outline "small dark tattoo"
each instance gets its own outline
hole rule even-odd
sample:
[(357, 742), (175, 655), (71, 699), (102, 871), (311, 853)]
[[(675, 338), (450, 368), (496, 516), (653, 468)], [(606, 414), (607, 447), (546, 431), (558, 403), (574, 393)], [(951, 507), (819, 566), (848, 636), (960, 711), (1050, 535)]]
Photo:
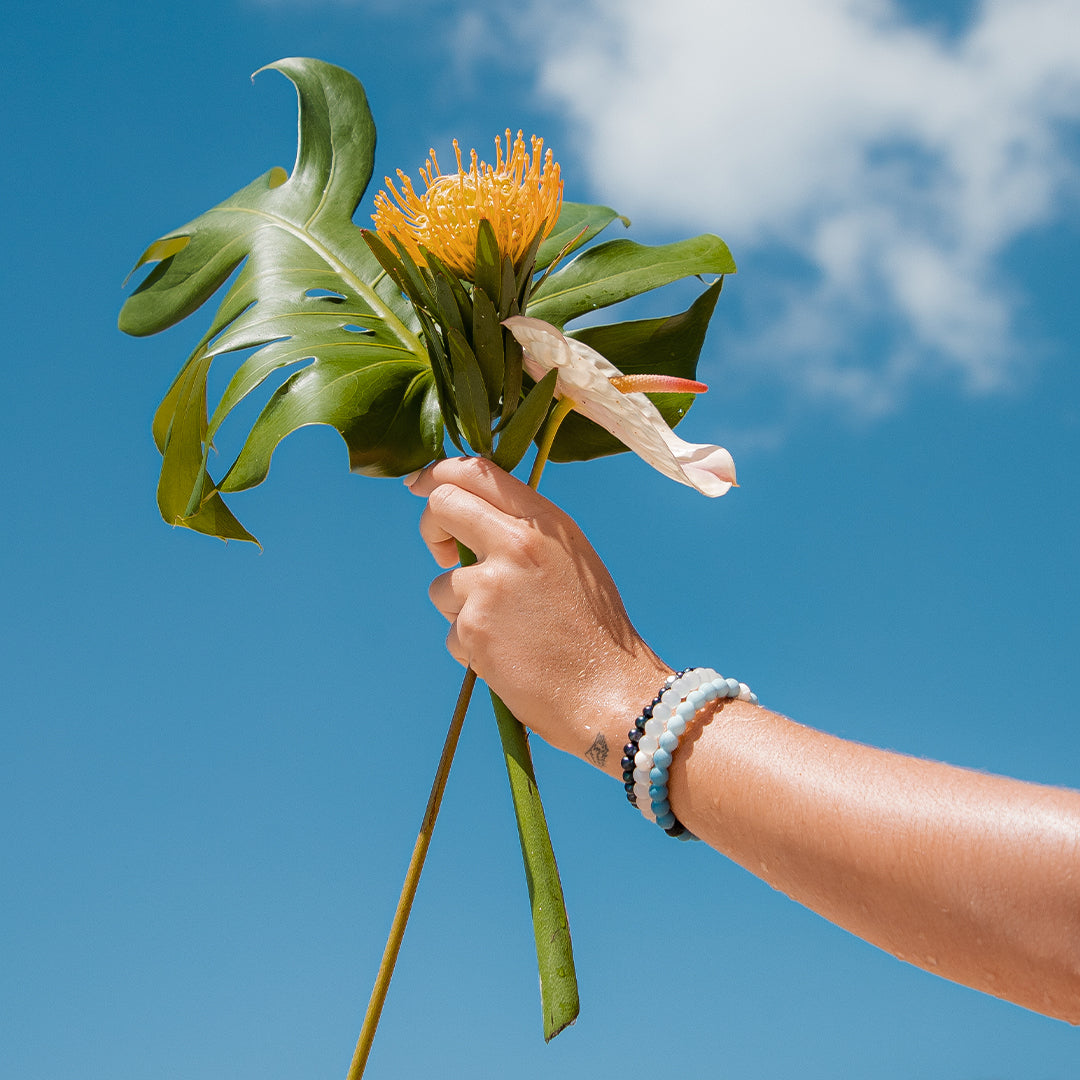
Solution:
[(603, 733), (597, 735), (590, 747), (586, 752), (585, 757), (601, 768), (605, 765), (609, 752), (609, 748)]

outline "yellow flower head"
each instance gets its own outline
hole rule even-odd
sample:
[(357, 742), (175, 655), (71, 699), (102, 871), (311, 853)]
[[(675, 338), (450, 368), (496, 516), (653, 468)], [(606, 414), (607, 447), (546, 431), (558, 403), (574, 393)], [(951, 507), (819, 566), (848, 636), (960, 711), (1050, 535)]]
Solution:
[(550, 149), (543, 153), (543, 139), (531, 137), (532, 156), (528, 153), (521, 131), (511, 146), (511, 132), (507, 128), (505, 156), (501, 140), (496, 137), (496, 165), (478, 161), (476, 150), (471, 151), (471, 166), (466, 172), (457, 140), (453, 140), (458, 172), (442, 175), (434, 150), (420, 173), (427, 187), (422, 195), (417, 195), (409, 178), (399, 169), (400, 192), (388, 176), (385, 182), (397, 205), (384, 190), (376, 195), (374, 221), (377, 232), (386, 240), (396, 236), (418, 263), (422, 263), (421, 244), (463, 279), (472, 281), (475, 269), (475, 249), (480, 220), (487, 219), (495, 232), (501, 258), (509, 255), (516, 269), (538, 232), (545, 238), (553, 229), (561, 207), (563, 186), (559, 169)]

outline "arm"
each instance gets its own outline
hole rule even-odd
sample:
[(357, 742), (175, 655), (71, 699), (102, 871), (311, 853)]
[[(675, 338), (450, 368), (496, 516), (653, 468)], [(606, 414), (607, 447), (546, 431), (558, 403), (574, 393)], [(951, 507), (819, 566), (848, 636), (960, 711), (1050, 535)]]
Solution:
[[(814, 731), (759, 707), (729, 701), (699, 715), (671, 767), (670, 796), (674, 812), (697, 836), (789, 896), (894, 955), (948, 978), (1057, 1018), (1080, 1024), (1080, 792), (1044, 787), (881, 751)], [(619, 778), (621, 748), (633, 719), (670, 671), (635, 633), (607, 570), (572, 520), (536, 493), (480, 459), (458, 459), (426, 469), (411, 489), (428, 499), (420, 531), (441, 566), (457, 564), (454, 536), (473, 549), (479, 562), (436, 577), (429, 592), (452, 626), (446, 644), (457, 660), (472, 665), (526, 725), (550, 743)]]

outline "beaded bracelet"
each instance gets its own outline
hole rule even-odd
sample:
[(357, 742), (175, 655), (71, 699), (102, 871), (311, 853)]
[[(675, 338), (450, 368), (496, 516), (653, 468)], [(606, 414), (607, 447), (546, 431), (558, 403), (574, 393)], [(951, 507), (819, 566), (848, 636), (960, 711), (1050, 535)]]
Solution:
[(696, 668), (678, 672), (668, 677), (657, 696), (643, 710), (629, 733), (622, 760), (624, 787), (631, 805), (637, 806), (648, 820), (653, 820), (670, 835), (685, 840), (698, 839), (673, 815), (668, 798), (668, 778), (672, 757), (689, 723), (706, 704), (719, 699), (734, 698), (755, 704), (759, 701), (746, 684), (721, 676), (712, 668)]

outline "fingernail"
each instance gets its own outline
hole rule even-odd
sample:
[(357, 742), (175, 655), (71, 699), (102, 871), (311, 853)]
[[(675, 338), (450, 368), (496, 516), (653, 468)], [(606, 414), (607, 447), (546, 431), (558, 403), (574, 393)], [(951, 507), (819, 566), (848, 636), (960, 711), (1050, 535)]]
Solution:
[(402, 480), (405, 486), (411, 488), (413, 485), (419, 478), (423, 471), (423, 469), (418, 469), (404, 476)]

